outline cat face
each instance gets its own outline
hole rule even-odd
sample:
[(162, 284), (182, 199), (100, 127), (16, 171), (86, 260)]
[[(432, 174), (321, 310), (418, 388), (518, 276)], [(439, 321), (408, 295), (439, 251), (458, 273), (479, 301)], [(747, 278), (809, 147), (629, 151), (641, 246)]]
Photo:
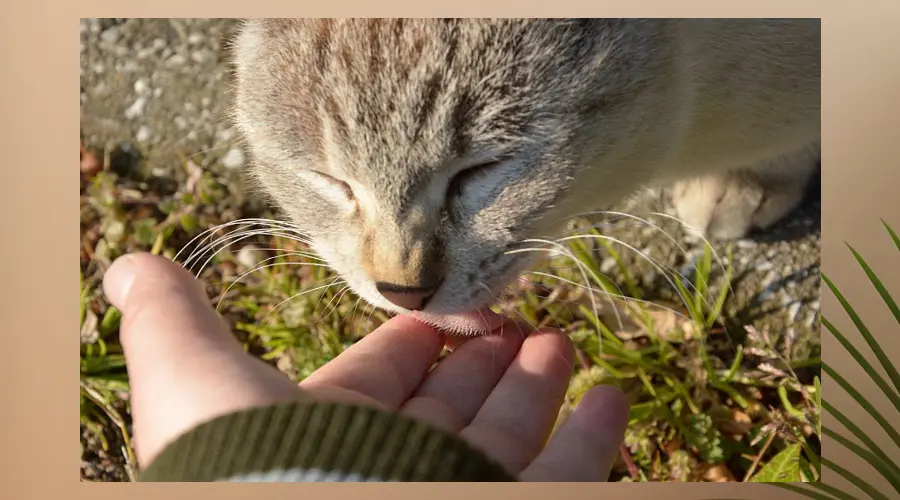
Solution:
[[(563, 227), (564, 219), (627, 192), (643, 175), (632, 170), (605, 182), (578, 183), (618, 160), (624, 143), (634, 150), (635, 125), (622, 126), (642, 91), (634, 80), (610, 71), (601, 82), (596, 75), (615, 58), (613, 40), (624, 35), (599, 21), (509, 20), (256, 20), (245, 23), (235, 43), (236, 93), (235, 122), (246, 138), (253, 158), (252, 175), (293, 223), (305, 230), (314, 248), (357, 294), (375, 306), (401, 313), (416, 311), (440, 327), (463, 335), (482, 329), (471, 321), (451, 319), (485, 308), (540, 252), (523, 251), (527, 238), (548, 236)], [(593, 124), (602, 115), (608, 133), (598, 135)]]

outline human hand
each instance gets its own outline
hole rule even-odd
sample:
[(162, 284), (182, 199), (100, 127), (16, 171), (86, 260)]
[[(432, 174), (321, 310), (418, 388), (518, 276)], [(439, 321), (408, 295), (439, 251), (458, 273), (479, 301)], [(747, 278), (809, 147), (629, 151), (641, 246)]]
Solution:
[[(198, 280), (177, 264), (149, 254), (131, 254), (117, 260), (106, 273), (103, 286), (110, 301), (123, 313), (120, 337), (128, 365), (136, 449), (139, 462), (146, 465), (173, 440), (194, 427), (216, 417), (244, 409), (306, 398), (310, 399), (371, 406), (394, 411), (455, 433), (524, 481), (606, 481), (623, 438), (629, 407), (623, 393), (611, 387), (592, 388), (547, 444), (572, 373), (573, 348), (568, 338), (552, 330), (528, 333), (509, 322), (502, 333), (465, 340), (447, 339), (431, 328), (402, 315), (388, 321), (297, 385), (266, 363), (244, 352), (222, 319), (216, 314)], [(432, 372), (428, 372), (447, 342), (454, 349)]]

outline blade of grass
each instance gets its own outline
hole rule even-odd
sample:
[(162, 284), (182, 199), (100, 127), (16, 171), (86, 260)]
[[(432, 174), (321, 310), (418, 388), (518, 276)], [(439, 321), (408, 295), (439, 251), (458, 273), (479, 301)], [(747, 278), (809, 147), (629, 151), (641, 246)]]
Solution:
[(736, 354), (735, 358), (730, 367), (724, 378), (721, 379), (721, 382), (728, 383), (732, 380), (740, 366), (740, 364), (743, 358), (743, 345), (737, 345)]
[(812, 487), (821, 490), (832, 495), (839, 500), (859, 500), (854, 496), (849, 494), (833, 486), (824, 483), (818, 482), (808, 484)]
[[(866, 274), (870, 281), (894, 316), (899, 325), (900, 323), (900, 307), (893, 299), (889, 292), (862, 256), (851, 246), (846, 244)], [(869, 344), (884, 366), (889, 376), (893, 382), (896, 390), (900, 391), (900, 374), (877, 344), (873, 338)]]
[(895, 464), (885, 461), (877, 455), (844, 437), (828, 428), (824, 428), (824, 435), (834, 440), (857, 455), (862, 458), (878, 471), (890, 483), (894, 490), (900, 493), (900, 471)]
[(861, 490), (867, 494), (874, 500), (889, 500), (889, 498), (877, 490), (871, 485), (848, 470), (823, 457), (821, 460), (824, 466), (832, 470)]
[[(870, 449), (874, 454), (887, 463), (893, 463), (890, 457), (870, 438), (854, 423), (841, 412), (826, 401), (822, 401), (821, 406), (846, 428), (858, 439)], [(824, 434), (825, 428), (823, 427), (820, 432), (820, 435)]]
[(888, 232), (898, 250), (900, 250), (900, 238), (894, 231), (887, 223), (884, 219), (880, 219), (882, 223)]
[[(823, 273), (822, 278), (831, 290), (868, 344), (894, 383), (896, 390), (900, 390), (900, 375), (894, 367), (889, 359), (880, 347), (864, 323), (849, 303), (827, 276)], [(896, 400), (892, 397), (892, 402), (900, 409)], [(863, 363), (857, 359), (864, 367), (869, 363)], [(897, 397), (895, 392), (893, 397)]]
[[(788, 483), (767, 483), (773, 486), (800, 494), (814, 500), (859, 500), (859, 499), (848, 494), (844, 494), (844, 496), (837, 496), (832, 497), (815, 491)], [(806, 483), (812, 485), (818, 483)]]
[(822, 363), (823, 370), (830, 376), (861, 406), (872, 416), (891, 438), (897, 446), (900, 446), (900, 435), (874, 407), (872, 406), (870, 402), (866, 399), (841, 376), (832, 369), (827, 363)]
[(897, 411), (900, 412), (900, 397), (890, 387), (887, 382), (862, 355), (837, 328), (827, 318), (822, 317), (822, 323), (834, 336), (842, 345), (845, 349), (857, 362), (866, 372), (891, 402)]

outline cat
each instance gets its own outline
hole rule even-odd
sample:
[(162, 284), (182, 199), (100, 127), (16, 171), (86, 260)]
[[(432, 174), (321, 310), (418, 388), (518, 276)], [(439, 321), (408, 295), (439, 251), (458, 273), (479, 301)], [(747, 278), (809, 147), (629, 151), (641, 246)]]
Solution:
[(713, 239), (734, 239), (775, 224), (798, 206), (816, 169), (820, 153), (820, 20), (810, 19), (257, 19), (242, 21), (233, 43), (234, 91), (233, 121), (249, 149), (251, 179), (310, 240), (312, 247), (366, 302), (393, 313), (411, 314), (452, 335), (478, 335), (497, 327), (503, 319), (489, 309), (493, 299), (541, 254), (524, 250), (523, 240), (556, 236), (574, 216), (614, 205), (647, 186), (672, 186), (675, 214), (697, 233)]

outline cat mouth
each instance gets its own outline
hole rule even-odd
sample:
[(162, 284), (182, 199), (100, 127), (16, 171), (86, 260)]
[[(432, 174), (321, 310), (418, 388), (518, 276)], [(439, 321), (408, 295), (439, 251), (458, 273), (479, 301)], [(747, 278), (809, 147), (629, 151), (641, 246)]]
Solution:
[(504, 325), (507, 320), (504, 316), (492, 310), (487, 305), (479, 309), (462, 313), (435, 315), (417, 311), (410, 313), (411, 317), (436, 329), (447, 335), (456, 336), (474, 336), (487, 335)]

